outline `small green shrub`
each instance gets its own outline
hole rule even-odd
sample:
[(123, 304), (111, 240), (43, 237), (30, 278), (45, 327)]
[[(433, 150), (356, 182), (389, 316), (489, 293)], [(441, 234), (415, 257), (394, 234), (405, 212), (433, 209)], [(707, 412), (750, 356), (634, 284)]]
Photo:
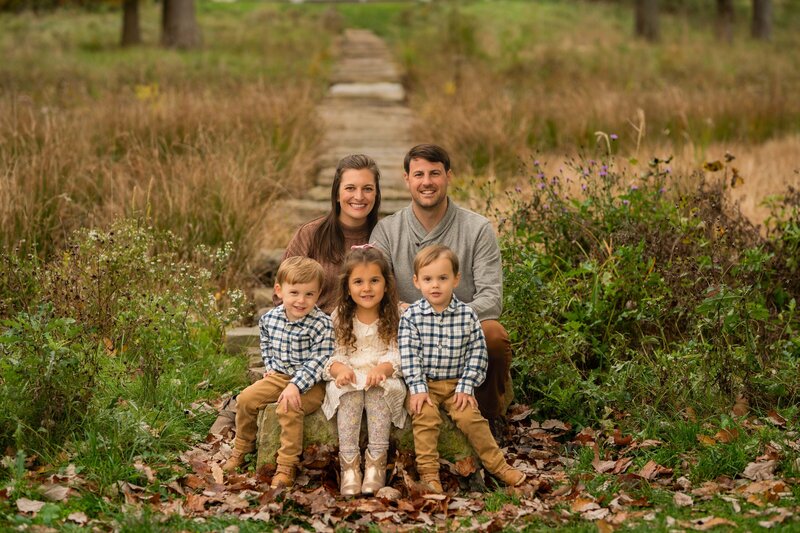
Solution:
[(133, 220), (116, 221), (109, 230), (83, 230), (76, 232), (65, 251), (51, 262), (28, 270), (36, 298), (21, 309), (4, 321), (0, 341), (2, 377), (0, 383), (0, 445), (41, 450), (60, 445), (102, 406), (95, 405), (95, 397), (109, 398), (109, 390), (124, 391), (118, 397), (152, 406), (159, 400), (160, 377), (193, 362), (198, 352), (206, 350), (210, 339), (219, 345), (225, 325), (237, 316), (242, 297), (238, 292), (221, 294), (212, 279), (224, 269), (231, 249), (198, 249), (193, 262), (178, 261), (179, 240), (168, 233), (162, 235)]
[[(560, 416), (583, 424), (603, 419), (612, 409), (647, 416), (654, 413), (673, 413), (690, 405), (705, 412), (729, 406), (737, 396), (744, 395), (755, 405), (789, 405), (797, 399), (798, 320), (795, 311), (800, 288), (792, 275), (796, 266), (798, 216), (790, 195), (776, 212), (771, 235), (765, 239), (726, 199), (725, 182), (706, 180), (701, 172), (691, 178), (695, 189), (680, 191), (669, 169), (669, 160), (653, 159), (642, 173), (633, 177), (615, 169), (613, 157), (602, 160), (574, 160), (571, 173), (550, 174), (535, 161), (526, 194), (520, 188), (507, 196), (508, 209), (494, 211), (499, 219), (505, 278), (505, 319), (515, 350), (514, 371), (517, 398), (532, 403), (547, 415)], [(489, 198), (490, 211), (497, 202)]]

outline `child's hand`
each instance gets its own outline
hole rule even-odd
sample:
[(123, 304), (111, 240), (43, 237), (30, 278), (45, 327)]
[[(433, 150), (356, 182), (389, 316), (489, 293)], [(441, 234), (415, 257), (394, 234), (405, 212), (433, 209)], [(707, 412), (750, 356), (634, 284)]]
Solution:
[(299, 388), (293, 383), (289, 383), (279, 396), (278, 401), (278, 406), (276, 411), (279, 412), (288, 413), (289, 407), (290, 407), (296, 411), (301, 411), (301, 400)]
[(476, 398), (472, 395), (465, 393), (457, 392), (454, 396), (454, 404), (455, 408), (459, 411), (463, 411), (466, 407), (470, 406), (476, 409), (478, 406)]
[(379, 366), (377, 366), (370, 369), (367, 375), (366, 380), (366, 390), (374, 386), (380, 386), (387, 378), (385, 371)]
[(430, 398), (428, 393), (427, 392), (423, 393), (411, 394), (409, 401), (410, 405), (410, 409), (413, 414), (420, 414), (422, 410), (423, 405), (426, 403), (432, 407), (434, 407), (434, 405)]
[(276, 373), (276, 371), (274, 370), (269, 370), (265, 372), (263, 376), (265, 378), (270, 376)]
[(344, 369), (340, 371), (336, 377), (335, 382), (337, 387), (341, 388), (349, 384), (354, 384), (356, 380), (354, 372), (350, 367), (344, 367)]

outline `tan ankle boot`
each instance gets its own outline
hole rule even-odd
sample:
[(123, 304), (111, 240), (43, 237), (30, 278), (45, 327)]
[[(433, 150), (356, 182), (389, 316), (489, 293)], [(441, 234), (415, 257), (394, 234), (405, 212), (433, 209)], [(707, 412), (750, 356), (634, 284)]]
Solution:
[(283, 488), (288, 488), (293, 485), (295, 478), (295, 467), (291, 466), (278, 465), (276, 472), (272, 479), (270, 486), (272, 489)]
[(443, 488), (441, 483), (440, 478), (438, 473), (427, 473), (421, 475), (421, 482), (426, 485), (427, 485), (430, 490), (430, 493), (439, 494), (443, 493)]
[(385, 451), (374, 459), (368, 450), (365, 454), (365, 470), (363, 482), (361, 489), (361, 493), (371, 495), (377, 492), (381, 488), (385, 486), (387, 455)]
[(519, 470), (507, 465), (507, 467), (493, 474), (497, 478), (509, 487), (515, 487), (520, 485), (524, 482), (526, 477), (524, 473)]
[(229, 473), (234, 471), (245, 463), (245, 455), (249, 452), (246, 452), (234, 449), (233, 453), (230, 457), (222, 467), (223, 472)]
[(361, 490), (362, 478), (360, 464), (361, 459), (360, 454), (355, 455), (349, 462), (341, 453), (339, 456), (341, 469), (340, 492), (342, 496), (354, 496), (359, 494)]

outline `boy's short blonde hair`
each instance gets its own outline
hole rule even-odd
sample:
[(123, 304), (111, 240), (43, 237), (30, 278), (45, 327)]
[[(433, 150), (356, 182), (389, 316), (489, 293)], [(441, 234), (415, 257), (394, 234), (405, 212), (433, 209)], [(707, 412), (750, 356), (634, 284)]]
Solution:
[(420, 269), (429, 265), (441, 257), (444, 257), (450, 261), (452, 265), (454, 275), (458, 275), (459, 271), (459, 260), (453, 250), (446, 246), (438, 244), (434, 244), (426, 247), (419, 251), (415, 257), (413, 266), (415, 275), (419, 274)]
[(276, 276), (276, 283), (280, 285), (287, 284), (294, 284), (309, 283), (313, 281), (317, 282), (319, 288), (321, 288), (324, 280), (324, 271), (322, 266), (315, 260), (307, 257), (299, 256), (296, 256), (285, 259), (279, 266)]

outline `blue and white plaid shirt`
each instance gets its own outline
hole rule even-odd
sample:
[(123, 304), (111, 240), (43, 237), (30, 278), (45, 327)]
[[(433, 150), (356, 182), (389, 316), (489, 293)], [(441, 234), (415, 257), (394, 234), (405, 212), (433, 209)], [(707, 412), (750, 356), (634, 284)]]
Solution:
[(428, 392), (427, 379), (433, 381), (459, 378), (455, 391), (474, 395), (474, 389), (484, 382), (488, 365), (488, 354), (484, 335), (476, 313), (468, 306), (453, 296), (449, 305), (441, 313), (437, 313), (426, 299), (421, 299), (410, 306), (401, 317), (398, 335), (398, 341), (401, 357), (401, 369), (411, 394)]
[(334, 337), (332, 321), (328, 315), (315, 307), (309, 314), (297, 321), (288, 321), (283, 304), (279, 305), (263, 315), (259, 321), (261, 353), (267, 372), (274, 371), (292, 376), (291, 382), (297, 386), (302, 394), (322, 379), (325, 364), (334, 351)]

